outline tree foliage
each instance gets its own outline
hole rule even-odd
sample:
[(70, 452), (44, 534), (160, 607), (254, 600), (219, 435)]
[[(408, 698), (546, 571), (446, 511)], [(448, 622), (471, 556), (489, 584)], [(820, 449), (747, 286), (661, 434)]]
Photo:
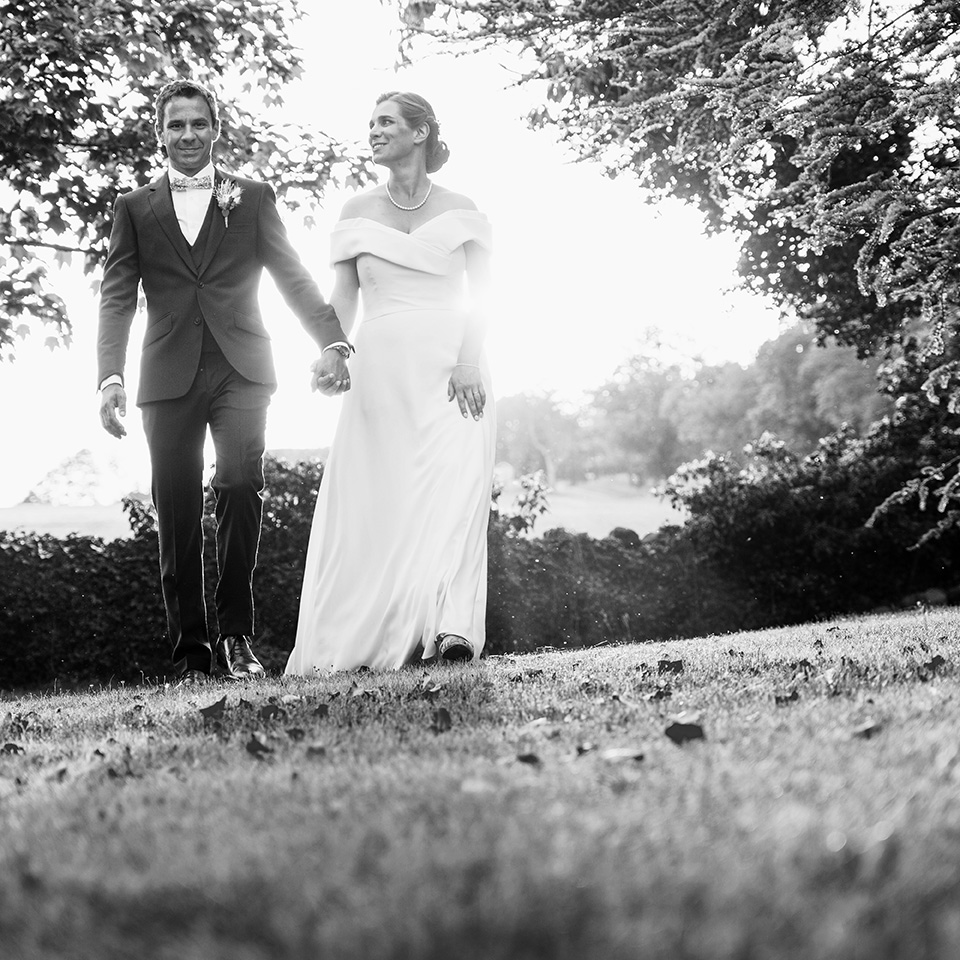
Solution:
[[(674, 196), (699, 207), (708, 229), (733, 231), (742, 239), (739, 271), (746, 285), (774, 299), (787, 313), (814, 322), (820, 341), (833, 340), (885, 356), (885, 389), (911, 396), (899, 410), (895, 429), (905, 429), (908, 409), (929, 424), (917, 401), (942, 405), (954, 428), (960, 426), (960, 368), (956, 342), (960, 328), (960, 10), (956, 0), (646, 0), (477, 0), (430, 3), (400, 2), (409, 35), (434, 33), (464, 49), (495, 45), (521, 52), (526, 67), (520, 81), (543, 81), (546, 101), (530, 115), (533, 125), (553, 126), (580, 155), (603, 163), (612, 176), (630, 170), (651, 198)], [(960, 523), (960, 482), (951, 483), (957, 465), (945, 466), (939, 500)]]
[(870, 352), (897, 335), (903, 319), (920, 314), (928, 323), (953, 322), (960, 290), (958, 203), (960, 199), (960, 87), (957, 70), (960, 10), (954, 0), (931, 0), (911, 4), (896, 0), (718, 0), (708, 5), (696, 0), (476, 0), (469, 2), (404, 4), (407, 23), (415, 30), (437, 32), (468, 45), (510, 44), (531, 54), (525, 79), (546, 80), (547, 102), (532, 115), (533, 123), (555, 125), (578, 152), (603, 162), (612, 173), (631, 170), (654, 196), (672, 195), (698, 205), (711, 229), (732, 229), (744, 237), (740, 269), (746, 281), (816, 323), (820, 332)]
[(271, 108), (282, 101), (284, 87), (302, 73), (301, 58), (292, 38), (300, 17), (296, 0), (121, 0), (3, 0), (0, 15), (0, 358), (13, 356), (16, 339), (39, 324), (51, 346), (69, 341), (70, 320), (47, 275), (51, 254), (60, 262), (79, 257), (87, 274), (96, 271), (105, 254), (115, 196), (149, 181), (159, 161), (153, 126), (153, 100), (163, 83), (185, 75), (211, 86), (221, 100), (223, 129), (217, 153), (226, 167), (267, 177), (290, 206), (317, 200), (338, 163), (345, 179), (365, 180), (366, 164), (357, 154), (320, 131), (282, 124), (271, 117)]

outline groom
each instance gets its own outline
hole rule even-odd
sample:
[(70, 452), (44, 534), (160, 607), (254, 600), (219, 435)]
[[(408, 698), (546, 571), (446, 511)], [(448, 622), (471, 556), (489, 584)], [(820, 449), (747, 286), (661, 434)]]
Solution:
[[(183, 684), (201, 683), (217, 666), (232, 678), (260, 676), (264, 671), (252, 648), (254, 621), (252, 585), (261, 525), (266, 412), (276, 381), (268, 334), (259, 314), (258, 285), (265, 266), (288, 304), (321, 349), (316, 380), (325, 394), (350, 389), (346, 361), (351, 352), (338, 319), (288, 241), (271, 187), (258, 181), (225, 177), (211, 162), (212, 149), (220, 130), (216, 99), (204, 86), (184, 79), (164, 86), (156, 100), (155, 127), (169, 170), (153, 182), (118, 198), (101, 289), (98, 346), (100, 417), (105, 430), (119, 438), (125, 435), (126, 398), (123, 375), (128, 339), (142, 284), (148, 321), (142, 349), (138, 398), (152, 465), (152, 494), (158, 518), (162, 591), (175, 664)], [(207, 630), (202, 564), (203, 452), (207, 426), (215, 444), (216, 470), (212, 485), (216, 500), (218, 577), (216, 607), (220, 635), (213, 652)]]

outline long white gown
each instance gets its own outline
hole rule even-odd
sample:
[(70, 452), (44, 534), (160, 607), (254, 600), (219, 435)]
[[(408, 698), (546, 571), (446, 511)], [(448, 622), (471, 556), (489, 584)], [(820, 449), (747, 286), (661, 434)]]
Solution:
[(492, 228), (483, 213), (449, 209), (407, 234), (366, 217), (341, 220), (332, 236), (333, 262), (356, 258), (362, 299), (362, 319), (355, 337), (356, 355), (351, 361), (351, 390), (344, 396), (338, 425), (320, 487), (307, 554), (296, 640), (284, 673), (298, 675), (365, 666), (391, 668), (436, 655), (437, 635), (452, 633), (470, 639), (478, 656), (484, 644), (487, 558), (486, 539), (495, 451), (495, 412), (486, 360), (479, 361), (488, 401), (482, 419), (463, 418), (456, 401), (448, 402), (447, 387), (466, 330), (464, 244), (471, 240), (489, 249)]

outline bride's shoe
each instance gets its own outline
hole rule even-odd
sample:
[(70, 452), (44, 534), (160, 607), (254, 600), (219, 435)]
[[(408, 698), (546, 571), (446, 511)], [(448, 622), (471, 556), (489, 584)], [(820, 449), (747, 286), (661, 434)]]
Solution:
[(441, 659), (449, 662), (456, 661), (468, 661), (474, 658), (474, 648), (470, 641), (460, 636), (452, 634), (444, 634), (439, 637), (439, 652)]

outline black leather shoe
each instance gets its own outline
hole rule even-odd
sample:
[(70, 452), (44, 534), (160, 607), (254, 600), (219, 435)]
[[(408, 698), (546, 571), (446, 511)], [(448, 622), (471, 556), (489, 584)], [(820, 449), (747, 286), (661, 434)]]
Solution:
[(207, 683), (209, 679), (209, 675), (203, 671), (198, 669), (188, 669), (181, 674), (176, 682), (176, 687), (186, 687), (199, 686)]
[(219, 666), (225, 670), (229, 676), (236, 678), (243, 678), (261, 676), (265, 675), (265, 670), (253, 652), (251, 646), (251, 638), (243, 635), (222, 637), (217, 643), (216, 650), (216, 656)]

